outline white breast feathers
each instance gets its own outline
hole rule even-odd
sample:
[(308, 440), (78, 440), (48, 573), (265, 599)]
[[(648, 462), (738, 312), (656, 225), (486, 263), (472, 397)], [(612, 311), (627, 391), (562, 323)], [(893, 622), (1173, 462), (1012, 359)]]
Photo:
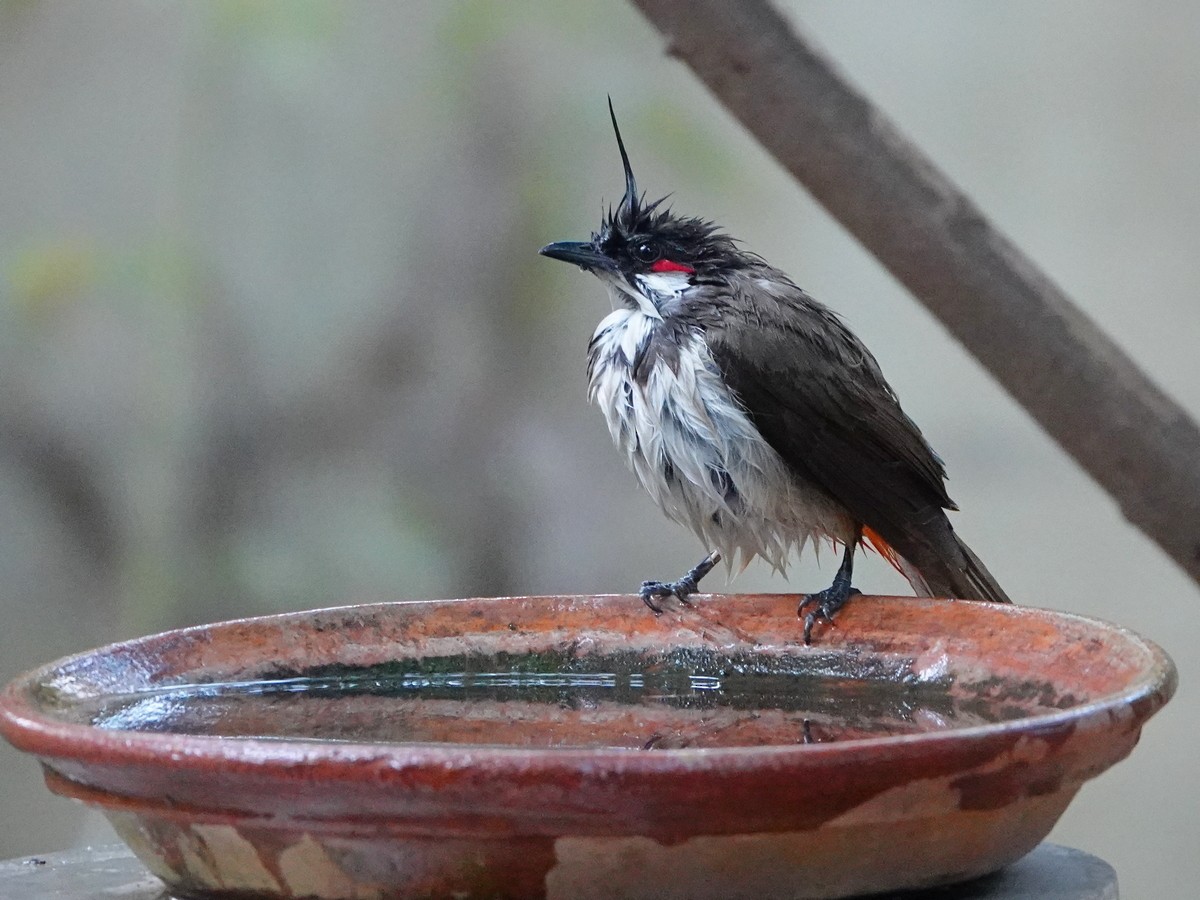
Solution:
[[(757, 554), (778, 570), (785, 569), (791, 548), (801, 549), (811, 536), (826, 535), (840, 539), (850, 533), (847, 518), (827, 497), (794, 479), (781, 457), (764, 440), (724, 382), (699, 330), (683, 331), (677, 351), (651, 347), (664, 320), (623, 306), (606, 317), (597, 328), (589, 351), (589, 399), (599, 405), (614, 440), (643, 486), (670, 518), (692, 529), (708, 547), (720, 549), (731, 568), (738, 553), (745, 565)], [(634, 366), (646, 353), (644, 368), (635, 379)]]

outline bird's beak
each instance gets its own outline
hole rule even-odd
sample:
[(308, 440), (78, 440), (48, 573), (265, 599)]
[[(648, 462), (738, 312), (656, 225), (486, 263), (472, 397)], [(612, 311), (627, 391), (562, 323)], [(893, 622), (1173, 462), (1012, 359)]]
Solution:
[(615, 268), (614, 262), (607, 256), (597, 250), (592, 243), (580, 242), (556, 242), (543, 247), (538, 254), (577, 265), (586, 271), (601, 270), (611, 270)]

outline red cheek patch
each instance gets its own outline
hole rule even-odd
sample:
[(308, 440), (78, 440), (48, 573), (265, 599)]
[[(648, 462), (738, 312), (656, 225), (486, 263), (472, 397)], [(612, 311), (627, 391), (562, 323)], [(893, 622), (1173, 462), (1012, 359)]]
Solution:
[(665, 259), (660, 259), (654, 263), (650, 268), (651, 272), (658, 273), (679, 272), (691, 274), (695, 271), (692, 267)]

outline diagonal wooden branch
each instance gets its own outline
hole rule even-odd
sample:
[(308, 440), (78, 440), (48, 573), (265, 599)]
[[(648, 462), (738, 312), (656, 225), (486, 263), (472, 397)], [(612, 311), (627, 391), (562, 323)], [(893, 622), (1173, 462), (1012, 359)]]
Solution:
[(973, 203), (908, 140), (765, 0), (632, 0), (666, 38), (669, 52), (685, 61), (733, 115), (966, 346), (1033, 418), (1116, 500), (1125, 516), (1200, 584), (1200, 429), (1051, 280), (989, 223)]

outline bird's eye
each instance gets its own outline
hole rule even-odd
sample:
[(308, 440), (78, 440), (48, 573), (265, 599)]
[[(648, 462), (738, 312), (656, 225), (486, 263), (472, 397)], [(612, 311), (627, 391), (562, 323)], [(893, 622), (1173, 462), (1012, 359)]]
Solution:
[(639, 245), (634, 249), (633, 254), (638, 261), (647, 264), (652, 263), (659, 259), (661, 254), (656, 246), (652, 243), (647, 242)]

